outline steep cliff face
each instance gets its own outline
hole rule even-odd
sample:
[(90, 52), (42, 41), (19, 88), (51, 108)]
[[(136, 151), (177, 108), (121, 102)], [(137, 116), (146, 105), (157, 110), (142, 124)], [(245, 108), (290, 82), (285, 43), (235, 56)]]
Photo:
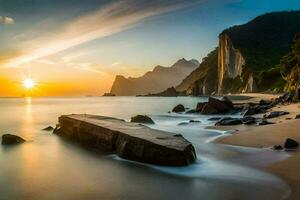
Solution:
[[(222, 93), (224, 88), (224, 79), (227, 78), (231, 79), (240, 78), (242, 74), (243, 67), (245, 64), (245, 60), (243, 56), (239, 50), (235, 48), (231, 40), (227, 34), (226, 33), (222, 33), (219, 37), (218, 59), (218, 84), (217, 89), (218, 93)], [(253, 87), (249, 87), (249, 89), (251, 88)]]
[[(279, 12), (269, 13), (259, 16), (247, 23), (242, 25), (232, 27), (223, 31), (220, 37), (219, 70), (218, 92), (223, 93), (247, 92), (276, 91), (284, 90), (284, 83), (279, 68), (280, 60), (291, 48), (295, 36), (300, 30), (300, 11), (293, 11), (289, 12)], [(235, 73), (232, 73), (231, 69), (235, 70)]]
[(135, 78), (126, 78), (123, 76), (117, 75), (113, 84), (110, 92), (118, 96), (129, 96), (142, 95), (153, 94), (161, 92), (170, 87), (178, 85), (182, 79), (183, 79), (190, 73), (199, 66), (199, 62), (197, 60), (193, 59), (189, 61), (185, 59), (180, 59), (174, 64), (170, 67), (156, 66), (153, 70), (146, 73), (143, 76)]
[(176, 88), (176, 90), (181, 92), (186, 91), (187, 95), (197, 96), (200, 95), (208, 95), (214, 92), (215, 92), (217, 80), (218, 72), (218, 51), (219, 50), (215, 49), (206, 56), (202, 61), (199, 67), (196, 69), (185, 78)]
[[(292, 45), (294, 36), (300, 31), (300, 11), (292, 11), (290, 12), (277, 12), (265, 14), (258, 17), (245, 24), (231, 27), (223, 31), (219, 36), (219, 43), (218, 50), (210, 53), (202, 62), (199, 67), (183, 80), (184, 81), (175, 88), (180, 91), (186, 90), (188, 94), (195, 95), (207, 95), (215, 92), (220, 93), (233, 93), (250, 92), (273, 91), (279, 91), (283, 90), (285, 84), (279, 68), (280, 59), (289, 52)], [(292, 80), (296, 80), (295, 76)]]

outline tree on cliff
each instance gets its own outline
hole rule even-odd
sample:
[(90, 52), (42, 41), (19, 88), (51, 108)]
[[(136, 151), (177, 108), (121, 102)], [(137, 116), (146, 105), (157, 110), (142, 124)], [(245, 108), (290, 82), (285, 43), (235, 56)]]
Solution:
[(298, 99), (300, 87), (300, 33), (298, 33), (295, 37), (294, 44), (292, 48), (290, 53), (289, 53), (281, 59), (280, 65), (281, 73), (285, 81), (286, 81), (285, 88), (286, 91), (291, 91), (296, 92), (296, 95)]

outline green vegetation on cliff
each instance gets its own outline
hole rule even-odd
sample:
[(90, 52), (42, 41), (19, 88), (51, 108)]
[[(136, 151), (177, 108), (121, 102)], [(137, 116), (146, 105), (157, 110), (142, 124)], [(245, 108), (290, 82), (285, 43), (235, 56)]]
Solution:
[[(284, 86), (284, 80), (283, 80), (278, 66), (282, 57), (288, 53), (293, 43), (293, 38), (300, 30), (300, 11), (292, 11), (288, 12), (275, 12), (262, 15), (243, 25), (235, 26), (225, 30), (224, 31), (231, 39), (235, 47), (240, 50), (246, 62), (246, 63), (243, 67), (243, 75), (246, 77), (242, 77), (240, 80), (247, 79), (248, 75), (252, 73), (255, 84), (256, 91), (278, 91), (283, 90)], [(241, 92), (237, 90), (232, 90), (228, 92)]]
[(286, 91), (295, 91), (299, 90), (300, 86), (300, 33), (298, 33), (295, 38), (295, 41), (290, 53), (289, 53), (281, 59), (280, 66), (281, 73), (285, 81), (286, 81), (285, 88)]

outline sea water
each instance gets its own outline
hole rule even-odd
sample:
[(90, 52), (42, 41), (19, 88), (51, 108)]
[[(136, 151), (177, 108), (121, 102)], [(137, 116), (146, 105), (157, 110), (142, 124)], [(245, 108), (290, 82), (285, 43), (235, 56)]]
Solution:
[[(282, 180), (274, 175), (260, 170), (272, 163), (288, 157), (284, 152), (275, 152), (268, 148), (262, 149), (239, 147), (212, 143), (214, 139), (228, 133), (207, 128), (215, 123), (207, 119), (214, 116), (167, 113), (176, 105), (180, 103), (190, 108), (195, 108), (197, 103), (207, 101), (205, 97), (84, 97), (80, 98), (0, 98), (0, 135), (9, 133), (18, 135), (29, 141), (23, 144), (11, 147), (0, 146), (0, 200), (12, 200), (16, 199), (29, 200), (63, 200), (126, 199), (130, 200), (139, 199), (182, 199), (187, 200), (201, 199), (205, 200), (262, 199), (274, 200), (286, 198), (290, 192), (288, 185)], [(83, 113), (110, 116), (129, 121), (131, 117), (137, 114), (147, 114), (156, 122), (150, 128), (181, 134), (194, 145), (198, 159), (194, 164), (186, 167), (167, 167), (157, 166), (124, 160), (113, 154), (92, 151), (64, 140), (57, 136), (41, 130), (50, 125), (54, 127), (60, 114)], [(189, 123), (192, 119), (200, 122)], [(187, 124), (179, 125), (183, 122)]]

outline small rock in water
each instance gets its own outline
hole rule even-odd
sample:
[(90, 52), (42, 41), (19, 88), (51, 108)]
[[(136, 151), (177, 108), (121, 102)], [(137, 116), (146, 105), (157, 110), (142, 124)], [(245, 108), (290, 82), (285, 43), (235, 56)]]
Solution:
[(186, 110), (186, 114), (193, 114), (197, 113), (196, 110), (192, 109), (187, 111)]
[(290, 138), (287, 138), (285, 142), (284, 147), (288, 149), (293, 149), (298, 148), (299, 144), (298, 142)]
[(176, 137), (183, 137), (183, 135), (181, 134), (176, 134), (172, 136)]
[(228, 118), (224, 118), (215, 124), (216, 125), (222, 126), (227, 125), (238, 125), (243, 123), (241, 119), (237, 118), (233, 118), (229, 117)]
[(183, 125), (188, 125), (188, 122), (181, 122), (176, 125), (182, 126)]
[(270, 119), (271, 118), (275, 118), (280, 116), (289, 114), (289, 112), (281, 111), (274, 111), (269, 113), (265, 115), (264, 114), (264, 118)]
[(181, 112), (185, 112), (185, 109), (183, 105), (182, 104), (178, 104), (180, 105), (175, 106), (172, 111), (173, 112), (177, 113)]
[(6, 134), (2, 135), (2, 145), (8, 145), (19, 144), (24, 142), (26, 141), (22, 138), (18, 136), (10, 134)]
[(151, 118), (146, 115), (139, 115), (135, 116), (131, 118), (131, 122), (138, 123), (153, 124), (154, 124), (154, 122)]
[(217, 121), (223, 119), (220, 117), (211, 117), (213, 118), (209, 118), (208, 121)]
[(51, 131), (55, 129), (51, 126), (49, 126), (41, 130), (46, 131)]
[(198, 120), (191, 120), (188, 122), (193, 123), (200, 123), (200, 121)]
[(284, 148), (280, 145), (274, 145), (273, 148), (275, 150), (282, 150)]

